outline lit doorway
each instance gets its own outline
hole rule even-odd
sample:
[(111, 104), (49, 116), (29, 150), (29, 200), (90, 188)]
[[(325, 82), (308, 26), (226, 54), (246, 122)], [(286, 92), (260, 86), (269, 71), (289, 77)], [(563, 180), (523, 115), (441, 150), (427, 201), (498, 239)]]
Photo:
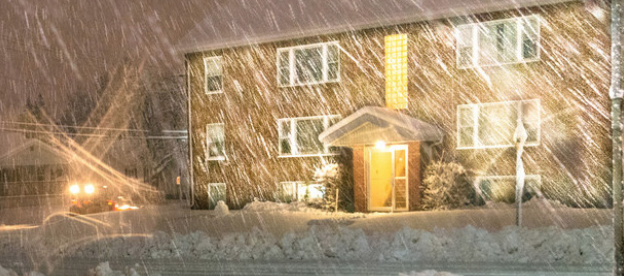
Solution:
[(369, 162), (368, 211), (382, 211), (386, 212), (401, 211), (408, 211), (407, 162), (407, 145), (395, 145), (382, 148), (375, 147), (369, 149)]

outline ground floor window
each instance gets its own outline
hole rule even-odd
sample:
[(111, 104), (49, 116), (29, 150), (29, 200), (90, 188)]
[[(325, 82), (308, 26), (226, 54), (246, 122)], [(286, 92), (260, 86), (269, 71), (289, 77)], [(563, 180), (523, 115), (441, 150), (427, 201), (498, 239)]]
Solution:
[(209, 206), (210, 209), (214, 209), (219, 201), (222, 201), (226, 202), (226, 198), (227, 188), (225, 183), (209, 183), (208, 186), (207, 190)]
[(301, 201), (308, 202), (317, 200), (321, 200), (324, 196), (324, 192), (325, 190), (323, 185), (316, 183), (310, 183), (302, 181), (286, 181), (284, 182), (280, 182), (277, 193), (276, 198), (278, 200), (284, 202)]
[(457, 111), (457, 149), (463, 149), (509, 147), (514, 146), (513, 139), (514, 132), (519, 123), (522, 123), (527, 132), (528, 136), (526, 143), (527, 146), (534, 146), (539, 144), (540, 138), (540, 99), (503, 102), (472, 104), (467, 104), (458, 106)]
[[(481, 196), (485, 201), (502, 202), (511, 203), (515, 202), (515, 198), (516, 176), (512, 175), (507, 175), (503, 176), (484, 176), (476, 178), (476, 187)], [(540, 193), (542, 180), (540, 175), (526, 175), (525, 182), (523, 200), (527, 200)]]
[(304, 117), (296, 118), (286, 118), (278, 120), (279, 144), (279, 153), (281, 157), (297, 156), (326, 155), (332, 153), (330, 148), (322, 143), (318, 138), (321, 133), (339, 120), (341, 116), (335, 115), (327, 116)]

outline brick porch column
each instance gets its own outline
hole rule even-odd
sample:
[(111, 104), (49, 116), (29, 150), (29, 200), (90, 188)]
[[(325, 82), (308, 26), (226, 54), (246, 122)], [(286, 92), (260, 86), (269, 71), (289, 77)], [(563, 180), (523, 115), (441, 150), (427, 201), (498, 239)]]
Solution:
[(354, 202), (355, 212), (367, 212), (366, 183), (366, 171), (364, 153), (365, 151), (363, 146), (357, 146), (353, 148), (353, 164)]
[(408, 187), (409, 191), (409, 211), (415, 211), (420, 209), (420, 200), (421, 196), (420, 192), (421, 180), (421, 163), (420, 142), (408, 142), (408, 179), (409, 183)]

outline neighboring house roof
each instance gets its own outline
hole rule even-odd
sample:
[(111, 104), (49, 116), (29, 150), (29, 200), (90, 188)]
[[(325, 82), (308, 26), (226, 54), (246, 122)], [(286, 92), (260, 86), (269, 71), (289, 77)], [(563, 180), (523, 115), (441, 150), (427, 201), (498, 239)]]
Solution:
[(188, 53), (227, 48), (283, 40), (376, 27), (447, 18), (481, 13), (501, 11), (574, 1), (580, 0), (356, 0), (252, 0), (210, 1), (206, 6), (208, 17), (187, 34), (178, 44), (178, 51)]
[(383, 141), (387, 143), (391, 143), (415, 141), (438, 141), (442, 139), (442, 132), (439, 128), (402, 113), (382, 107), (368, 106), (361, 109), (340, 121), (323, 132), (319, 136), (319, 140), (331, 146), (343, 146), (366, 145), (374, 144), (378, 141)]
[(32, 139), (24, 144), (13, 150), (12, 150), (0, 158), (0, 167), (26, 166), (43, 165), (65, 164), (68, 161), (59, 150), (39, 140)]

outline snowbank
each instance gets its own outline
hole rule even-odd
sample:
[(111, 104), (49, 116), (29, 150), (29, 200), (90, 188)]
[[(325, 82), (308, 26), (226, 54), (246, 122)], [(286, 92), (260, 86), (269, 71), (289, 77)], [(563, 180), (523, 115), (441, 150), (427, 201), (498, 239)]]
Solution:
[(209, 237), (206, 233), (199, 231), (186, 235), (175, 234), (171, 236), (163, 232), (158, 232), (147, 238), (116, 238), (100, 240), (79, 249), (72, 254), (77, 256), (110, 259), (117, 257), (150, 258), (192, 258), (216, 260), (246, 260), (250, 259), (273, 260), (278, 259), (315, 260), (329, 258), (351, 260), (404, 261), (425, 262), (468, 262), (592, 264), (612, 263), (612, 232), (610, 227), (595, 227), (583, 229), (563, 230), (556, 228), (531, 229), (508, 227), (496, 233), (492, 233), (469, 226), (460, 229), (427, 231), (405, 228), (393, 234), (379, 233), (368, 235), (361, 230), (340, 226), (312, 225), (308, 231), (300, 233), (290, 232), (278, 238), (255, 227), (251, 232), (229, 234), (220, 239)]
[(425, 270), (427, 271), (417, 272), (413, 271), (409, 273), (399, 273), (399, 276), (461, 276), (463, 275), (454, 274), (447, 272), (439, 272), (432, 270)]
[(225, 202), (223, 201), (218, 201), (217, 205), (215, 208), (215, 213), (219, 216), (224, 216), (229, 214), (229, 209)]
[[(117, 271), (110, 268), (109, 262), (103, 262), (98, 265), (98, 266), (94, 268), (89, 270), (87, 274), (89, 276), (139, 276), (141, 275), (137, 272), (135, 268), (129, 267), (131, 268), (126, 268), (126, 272), (125, 273), (121, 271)], [(138, 265), (135, 266), (138, 267)], [(151, 274), (154, 275), (156, 274)]]
[(16, 274), (13, 270), (7, 269), (6, 269), (0, 265), (0, 276), (17, 276), (17, 272)]
[(254, 212), (295, 212), (318, 213), (324, 213), (324, 211), (319, 209), (313, 208), (308, 207), (305, 202), (300, 202), (296, 201), (291, 203), (282, 203), (270, 202), (254, 201), (244, 206), (243, 211)]

